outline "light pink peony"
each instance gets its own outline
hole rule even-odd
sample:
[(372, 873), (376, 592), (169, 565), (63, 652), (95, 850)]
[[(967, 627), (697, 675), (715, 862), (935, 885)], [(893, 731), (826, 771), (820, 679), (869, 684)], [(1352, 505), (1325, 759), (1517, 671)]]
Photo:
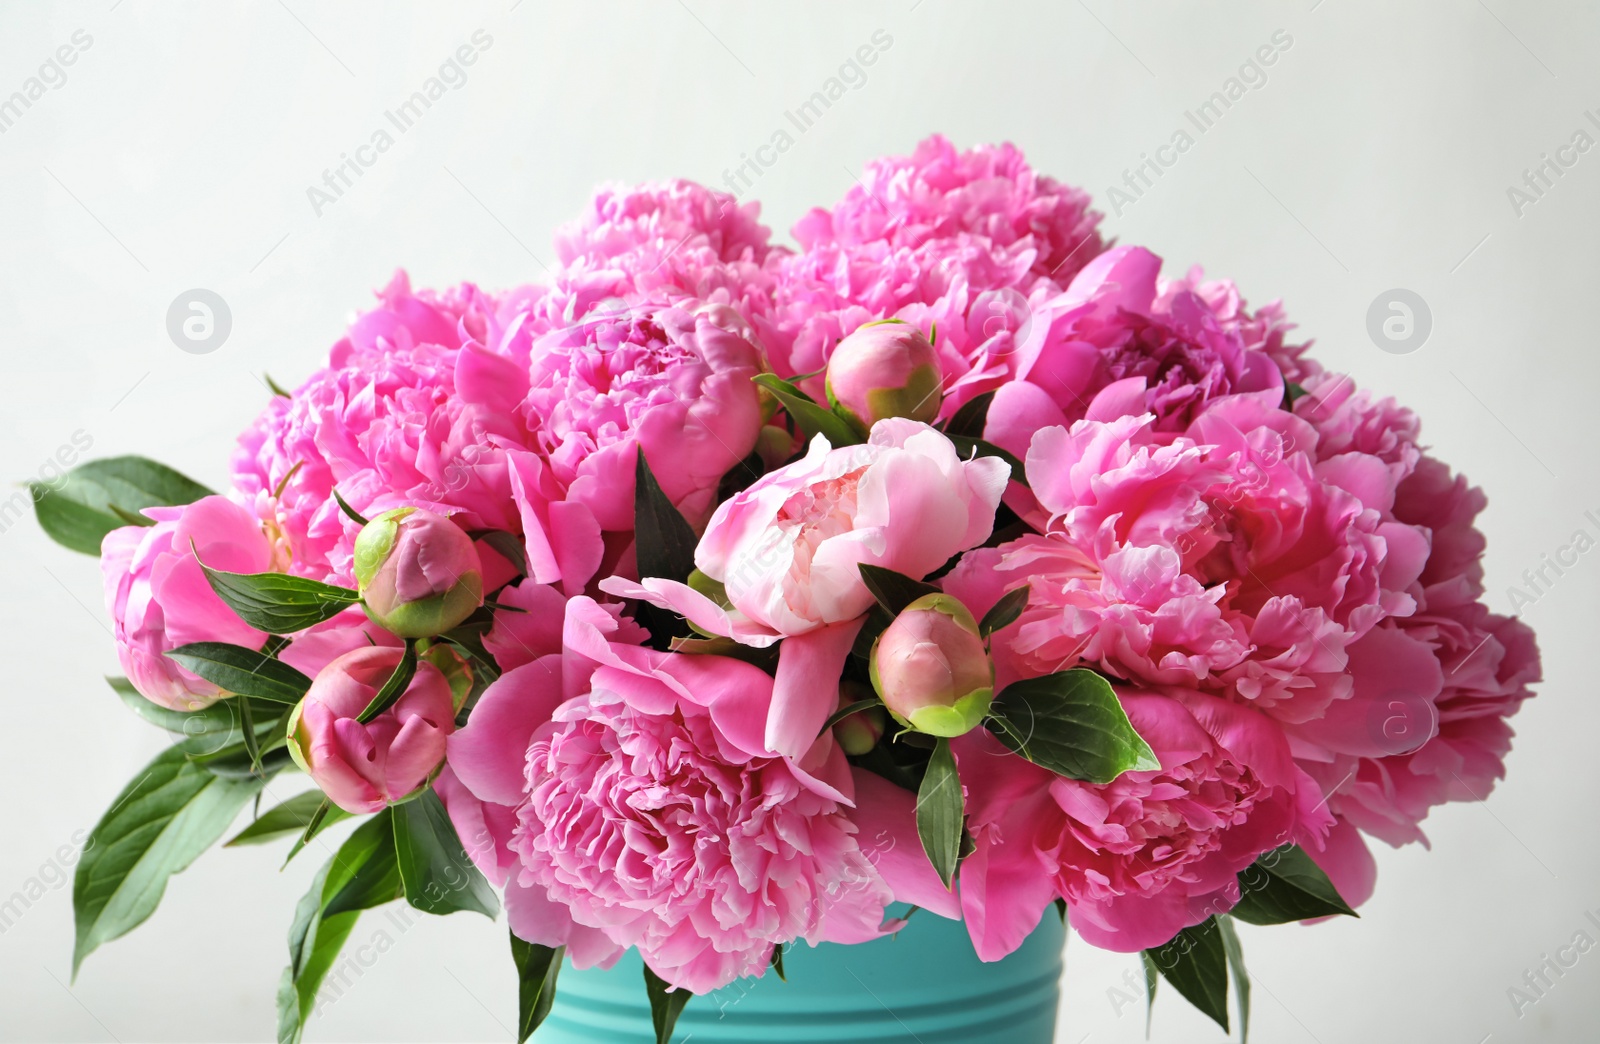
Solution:
[(766, 737), (768, 747), (796, 756), (807, 748), (833, 708), (839, 675), (863, 615), (875, 601), (858, 573), (861, 563), (876, 565), (921, 578), (959, 552), (983, 542), (992, 531), (994, 513), (1010, 468), (995, 457), (962, 460), (949, 440), (929, 426), (900, 418), (877, 423), (867, 443), (833, 449), (821, 435), (814, 439), (806, 458), (764, 476), (719, 506), (695, 552), (698, 569), (724, 587), (730, 609), (683, 584), (649, 576), (636, 584), (616, 577), (601, 582), (602, 589), (620, 596), (641, 598), (677, 611), (703, 630), (762, 648), (783, 638), (773, 710)]
[(331, 662), (319, 672), (289, 722), (289, 748), (294, 760), (314, 780), (332, 802), (351, 814), (369, 814), (408, 796), (426, 784), (445, 758), (447, 737), (454, 731), (456, 709), (449, 683), (436, 667), (426, 661), (418, 663), (410, 684), (394, 704), (364, 724), (357, 720), (402, 660), (402, 649), (378, 646), (355, 649)]
[(1066, 900), (1072, 926), (1091, 943), (1110, 950), (1132, 952), (1165, 943), (1180, 930), (1231, 908), (1240, 896), (1236, 875), (1265, 851), (1292, 842), (1317, 851), (1333, 822), (1316, 784), (1294, 764), (1283, 730), (1259, 713), (1198, 692), (1171, 689), (1170, 695), (1130, 692), (1119, 693), (1131, 721), (1159, 757), (1161, 770), (1128, 772), (1106, 785), (1064, 779), (1008, 753), (982, 729), (954, 741), (976, 848), (961, 866), (962, 911), (980, 958), (994, 961), (1014, 950), (1035, 927), (1045, 906), (1058, 895)]
[(483, 864), (499, 866), (494, 806), (514, 809), (519, 824), (509, 846), (521, 862), (508, 874), (507, 903), (518, 936), (549, 945), (579, 945), (588, 963), (612, 959), (620, 946), (637, 945), (655, 970), (680, 987), (703, 992), (764, 968), (773, 946), (798, 938), (861, 941), (876, 935), (888, 891), (857, 844), (845, 813), (853, 783), (843, 756), (829, 736), (815, 742), (804, 759), (786, 759), (761, 744), (772, 679), (752, 666), (720, 657), (660, 653), (638, 646), (610, 612), (581, 596), (568, 603), (563, 649), (505, 673), (481, 698), (468, 725), (450, 739), (450, 763), (458, 782), (484, 807), (476, 808), (458, 792), (448, 800), (458, 827), (490, 840), (474, 845)]
[(153, 702), (177, 711), (195, 711), (227, 695), (214, 684), (189, 672), (164, 654), (176, 647), (198, 641), (223, 642), (258, 649), (268, 636), (244, 623), (211, 589), (199, 561), (215, 569), (246, 573), (267, 572), (281, 565), (281, 550), (266, 537), (261, 522), (250, 512), (224, 497), (212, 495), (183, 507), (151, 507), (142, 512), (156, 523), (151, 526), (128, 526), (111, 531), (103, 541), (101, 563), (108, 614), (112, 620), (121, 666), (135, 688)]

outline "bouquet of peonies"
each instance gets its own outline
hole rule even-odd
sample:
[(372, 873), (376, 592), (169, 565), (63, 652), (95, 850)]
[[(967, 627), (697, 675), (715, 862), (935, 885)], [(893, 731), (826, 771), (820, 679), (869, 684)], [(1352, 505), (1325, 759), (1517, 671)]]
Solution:
[[(1157, 255), (1102, 240), (1087, 194), (1034, 172), (1009, 145), (961, 152), (936, 136), (906, 157), (878, 160), (838, 205), (800, 219), (795, 251), (772, 245), (754, 206), (685, 181), (605, 191), (556, 240), (561, 267), (547, 286), (415, 292), (401, 272), (331, 349), (326, 367), (274, 399), (240, 440), (224, 494), (139, 457), (94, 461), (35, 493), (40, 523), (64, 545), (100, 555), (128, 706), (176, 737), (101, 819), (76, 874), (76, 961), (150, 915), (165, 885), (254, 801), (257, 815), (230, 845), (280, 839), (333, 854), (295, 913), (279, 1003), (281, 1040), (297, 1040), (322, 978), (362, 909), (399, 898), (428, 913), (506, 910), (523, 987), (522, 1035), (548, 1011), (559, 965), (605, 966), (637, 947), (663, 1033), (683, 999), (765, 971), (792, 941), (858, 943), (897, 930), (905, 905), (964, 922), (979, 958), (1001, 960), (1055, 907), (1093, 945), (1133, 953), (1225, 1025), (1227, 969), (1243, 974), (1229, 917), (1260, 925), (1351, 914), (1375, 886), (1364, 833), (1395, 846), (1417, 840), (1432, 805), (1484, 797), (1502, 773), (1514, 714), (1540, 672), (1531, 630), (1482, 605), (1482, 493), (1422, 450), (1416, 416), (1307, 358), (1276, 303), (1252, 311), (1230, 282), (1161, 274)], [(261, 809), (283, 775), (298, 769), (317, 789)], [(348, 816), (361, 821), (336, 852), (320, 832)]]

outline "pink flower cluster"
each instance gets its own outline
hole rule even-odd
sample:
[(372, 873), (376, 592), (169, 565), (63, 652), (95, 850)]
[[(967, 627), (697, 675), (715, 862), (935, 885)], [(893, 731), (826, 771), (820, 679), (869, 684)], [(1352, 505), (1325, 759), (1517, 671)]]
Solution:
[[(1309, 360), (1277, 303), (1251, 310), (1231, 282), (1162, 275), (1159, 256), (1102, 240), (1086, 193), (1036, 173), (1010, 145), (962, 151), (934, 136), (909, 156), (875, 161), (835, 208), (812, 210), (794, 228), (798, 251), (773, 246), (752, 205), (684, 181), (604, 190), (555, 243), (560, 267), (548, 283), (491, 295), (469, 284), (441, 294), (413, 290), (401, 272), (294, 393), (275, 398), (238, 443), (230, 494), (146, 512), (154, 523), (107, 536), (102, 560), (120, 656), (135, 687), (164, 706), (188, 710), (229, 695), (163, 655), (184, 642), (264, 643), (210, 591), (196, 561), (238, 572), (282, 572), (353, 587), (357, 513), (413, 506), (449, 519), (476, 541), (485, 593), (483, 646), (500, 671), (457, 730), (443, 679), (431, 666), (389, 721), (351, 721), (382, 672), (317, 682), (318, 704), (298, 719), (308, 759), (337, 759), (350, 808), (375, 809), (433, 781), (470, 856), (504, 895), (515, 934), (602, 966), (632, 946), (670, 983), (699, 993), (764, 970), (776, 945), (875, 938), (893, 900), (965, 920), (979, 956), (993, 961), (1016, 949), (1057, 898), (1086, 939), (1117, 951), (1152, 947), (1240, 901), (1238, 874), (1264, 853), (1293, 842), (1317, 860), (1352, 905), (1371, 895), (1375, 873), (1363, 834), (1397, 845), (1424, 838), (1419, 823), (1440, 802), (1482, 799), (1503, 774), (1513, 715), (1540, 675), (1532, 632), (1482, 605), (1482, 493), (1422, 450), (1416, 417)], [(1101, 784), (1067, 777), (1024, 759), (981, 726), (952, 740), (973, 846), (947, 890), (922, 854), (911, 791), (840, 748), (827, 724), (845, 687), (866, 685), (862, 636), (875, 604), (862, 565), (932, 582), (979, 618), (1025, 585), (1020, 611), (988, 639), (995, 688), (1082, 667), (1105, 676), (1156, 760)], [(753, 376), (776, 373), (826, 402), (822, 372), (841, 338), (887, 317), (932, 335), (939, 372), (938, 414), (880, 419), (860, 444), (800, 443)], [(634, 481), (639, 454), (699, 538), (689, 577), (640, 576)], [(399, 641), (352, 610), (293, 638), (281, 657), (313, 675), (396, 659)], [(1021, 463), (974, 453), (943, 425), (980, 396), (988, 403), (983, 439)], [(689, 621), (675, 638), (644, 625), (675, 613)]]

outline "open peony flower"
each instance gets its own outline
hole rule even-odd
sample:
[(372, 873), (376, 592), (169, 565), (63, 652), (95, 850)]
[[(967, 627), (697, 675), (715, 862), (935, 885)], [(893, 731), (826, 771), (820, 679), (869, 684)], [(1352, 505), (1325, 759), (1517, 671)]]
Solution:
[(147, 699), (174, 710), (195, 711), (226, 695), (218, 686), (189, 672), (164, 653), (179, 646), (200, 641), (224, 642), (256, 649), (268, 636), (244, 623), (210, 587), (199, 561), (215, 569), (247, 573), (272, 571), (277, 553), (256, 516), (225, 497), (212, 495), (183, 507), (151, 507), (142, 512), (156, 523), (151, 526), (128, 526), (111, 531), (103, 540), (101, 564), (108, 612), (113, 624), (119, 659), (130, 682)]
[(241, 441), (233, 461), (234, 487), (245, 497), (258, 498), (293, 550), (291, 573), (348, 584), (351, 580), (351, 549), (358, 527), (342, 513), (332, 495), (335, 489), (354, 507), (369, 517), (391, 507), (416, 506), (459, 519), (465, 528), (516, 531), (521, 527), (513, 502), (503, 447), (520, 445), (524, 433), (512, 417), (469, 401), (457, 391), (456, 376), (460, 346), (486, 330), (491, 303), (470, 286), (444, 299), (413, 294), (403, 272), (382, 293), (383, 306), (358, 318), (330, 353), (328, 366), (304, 383), (290, 398), (275, 397)]
[(1115, 247), (1089, 262), (1061, 295), (1043, 304), (1034, 321), (1046, 330), (1003, 360), (991, 378), (971, 383), (971, 391), (996, 390), (985, 437), (1021, 456), (1033, 431), (1043, 426), (1068, 424), (1088, 416), (1104, 421), (1125, 415), (1152, 414), (1157, 432), (1182, 432), (1214, 400), (1242, 394), (1273, 408), (1284, 400), (1285, 379), (1271, 356), (1246, 338), (1265, 336), (1242, 321), (1237, 295), (1213, 290), (1210, 300), (1182, 281), (1163, 285), (1159, 278), (1161, 259), (1142, 247)]
[[(821, 370), (838, 340), (868, 321), (897, 317), (926, 331), (937, 324), (941, 368), (949, 391), (962, 388), (973, 370), (986, 371), (1045, 331), (1035, 313), (1062, 290), (1077, 271), (1104, 248), (1087, 193), (1035, 173), (1010, 145), (959, 150), (937, 135), (921, 143), (912, 157), (881, 159), (865, 166), (861, 180), (832, 211), (815, 209), (793, 227), (801, 252), (771, 255), (767, 266), (776, 279), (770, 314), (753, 316), (776, 372), (788, 378)], [(819, 378), (803, 384), (819, 401), (824, 391)], [(969, 393), (947, 401), (946, 413), (970, 397)]]
[(783, 639), (773, 709), (767, 732), (767, 746), (794, 756), (804, 752), (833, 708), (839, 675), (864, 614), (875, 600), (860, 578), (860, 564), (876, 565), (921, 578), (961, 551), (985, 541), (1010, 467), (992, 456), (963, 461), (946, 436), (922, 423), (897, 418), (878, 422), (866, 444), (834, 448), (819, 434), (803, 459), (764, 476), (719, 506), (695, 552), (696, 567), (725, 590), (728, 609), (685, 584), (648, 576), (639, 583), (609, 577), (600, 588), (618, 596), (641, 598), (680, 613), (705, 631), (761, 648)]
[(656, 304), (635, 306), (614, 314), (598, 311), (582, 322), (544, 334), (533, 342), (523, 413), (535, 446), (568, 499), (586, 506), (603, 530), (632, 530), (635, 450), (641, 447), (669, 498), (692, 520), (708, 517), (719, 479), (753, 449), (761, 423), (759, 396), (751, 380), (762, 364), (747, 327), (734, 310), (716, 304), (687, 309)]
[(848, 767), (830, 735), (814, 742), (805, 759), (789, 759), (763, 746), (762, 734), (773, 681), (757, 668), (729, 658), (659, 653), (631, 643), (642, 637), (586, 597), (568, 603), (562, 650), (511, 670), (486, 691), (467, 726), (451, 737), (449, 759), (454, 778), (473, 800), (456, 791), (447, 802), (458, 827), (488, 841), (474, 844), (481, 865), (502, 866), (495, 825), (512, 808), (518, 824), (508, 846), (519, 864), (507, 871), (507, 908), (518, 936), (547, 945), (577, 945), (588, 963), (611, 959), (619, 946), (636, 945), (657, 972), (678, 986), (703, 992), (764, 968), (773, 946), (797, 939), (859, 941), (875, 936), (889, 892), (858, 845), (845, 811), (853, 787)]
[(1181, 930), (1231, 908), (1239, 899), (1237, 875), (1263, 852), (1290, 842), (1318, 851), (1334, 818), (1322, 805), (1321, 789), (1294, 763), (1282, 729), (1259, 713), (1198, 692), (1171, 689), (1170, 694), (1119, 692), (1129, 718), (1160, 759), (1160, 771), (1128, 771), (1110, 784), (1098, 785), (1065, 779), (1011, 755), (981, 729), (954, 741), (975, 847), (960, 871), (963, 913), (980, 958), (994, 961), (1015, 949), (1036, 925), (1045, 906), (1058, 895), (1066, 900), (1071, 925), (1093, 945), (1128, 953), (1165, 943)]

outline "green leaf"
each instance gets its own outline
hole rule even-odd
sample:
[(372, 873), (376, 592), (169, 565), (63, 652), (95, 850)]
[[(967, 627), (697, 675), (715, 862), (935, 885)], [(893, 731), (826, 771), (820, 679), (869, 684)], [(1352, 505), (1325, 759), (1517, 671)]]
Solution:
[(395, 845), (406, 901), (421, 911), (440, 915), (462, 910), (479, 912), (492, 919), (498, 914), (499, 904), (492, 887), (465, 852), (441, 800), (433, 790), (428, 789), (416, 798), (393, 806)]
[(1098, 784), (1109, 783), (1127, 770), (1152, 771), (1161, 767), (1153, 751), (1133, 727), (1108, 681), (1096, 673), (1082, 667), (1015, 683), (1002, 690), (994, 699), (987, 725), (1008, 748), (1031, 761), (1064, 776)]
[(1030, 593), (1030, 585), (1024, 585), (1005, 594), (983, 617), (979, 623), (980, 632), (985, 638), (1017, 620), (1027, 605)]
[(964, 798), (949, 740), (941, 737), (937, 741), (919, 789), (915, 808), (917, 830), (926, 854), (947, 889), (951, 886), (960, 856), (962, 833), (964, 826)]
[[(242, 698), (223, 700), (197, 711), (189, 712), (172, 710), (154, 703), (138, 692), (126, 678), (108, 677), (107, 681), (122, 701), (142, 719), (180, 737), (174, 741), (187, 755), (200, 756), (214, 754), (242, 741), (239, 713)], [(267, 720), (282, 708), (279, 704), (256, 700), (251, 704), (258, 721)]]
[(554, 948), (527, 942), (511, 933), (510, 946), (519, 981), (519, 1010), (517, 1027), (517, 1044), (524, 1044), (550, 1012), (566, 947)]
[(862, 563), (857, 566), (864, 583), (877, 601), (892, 617), (899, 614), (910, 603), (925, 595), (939, 593), (939, 588), (893, 570), (878, 566)]
[(393, 705), (407, 689), (414, 677), (418, 662), (414, 644), (407, 642), (400, 660), (383, 685), (357, 717), (358, 723), (366, 724)]
[(357, 524), (365, 527), (370, 521), (348, 504), (336, 489), (332, 489), (332, 495), (341, 511), (349, 518)]
[(1146, 1036), (1148, 1041), (1151, 1032), (1153, 1020), (1153, 1006), (1156, 998), (1157, 988), (1159, 981), (1159, 972), (1150, 956), (1148, 951), (1142, 951), (1140, 955), (1144, 975), (1147, 1001), (1147, 1015)]
[(196, 642), (174, 648), (166, 654), (184, 667), (228, 692), (288, 705), (297, 703), (311, 685), (311, 679), (287, 663), (255, 650), (222, 642)]
[(318, 989), (363, 910), (392, 900), (399, 895), (390, 812), (387, 808), (361, 825), (316, 875), (308, 892), (299, 902), (289, 934), (290, 961), (280, 981), (278, 1000), (280, 1044), (298, 1044), (313, 1006)]
[(683, 1009), (692, 995), (689, 990), (679, 989), (668, 992), (669, 985), (645, 964), (643, 971), (657, 1044), (670, 1044), (674, 1027)]
[(302, 834), (310, 824), (312, 817), (325, 800), (321, 790), (310, 790), (283, 801), (255, 819), (252, 823), (226, 842), (222, 847), (235, 847), (265, 843), (290, 834)]
[(637, 456), (635, 474), (635, 535), (638, 570), (641, 577), (657, 577), (685, 583), (695, 568), (694, 553), (698, 541), (692, 528), (662, 490), (641, 448)]
[(1292, 411), (1296, 401), (1308, 393), (1307, 389), (1295, 382), (1285, 382), (1285, 392), (1283, 404), (1283, 408)]
[(33, 482), (29, 484), (39, 525), (53, 540), (74, 551), (99, 556), (104, 535), (137, 519), (139, 525), (154, 524), (136, 513), (146, 507), (185, 505), (211, 494), (211, 490), (168, 467), (142, 457), (126, 456), (86, 462), (51, 483)]
[(264, 373), (263, 376), (265, 383), (272, 393), (276, 396), (287, 398), (292, 398), (291, 393), (283, 388), (268, 374)]
[(764, 373), (751, 378), (757, 385), (773, 394), (780, 402), (790, 417), (804, 432), (808, 443), (817, 434), (822, 434), (834, 448), (857, 444), (866, 440), (846, 421), (833, 412), (817, 403), (795, 385), (772, 374)]
[(1209, 918), (1201, 924), (1185, 929), (1165, 945), (1144, 951), (1160, 973), (1191, 1003), (1227, 1031), (1229, 1027), (1227, 1004), (1228, 973), (1224, 945), (1214, 918)]
[(475, 538), (487, 545), (506, 559), (523, 575), (527, 575), (526, 550), (522, 538), (511, 533), (495, 530), (487, 530), (474, 534)]
[(212, 588), (244, 622), (257, 629), (276, 635), (296, 632), (331, 618), (359, 600), (357, 592), (304, 578), (278, 573), (242, 574), (214, 570), (201, 564)]
[(158, 906), (169, 877), (185, 869), (192, 860), (216, 841), (262, 784), (260, 780), (234, 782), (220, 779), (189, 760), (182, 748), (172, 747), (155, 758), (122, 792), (90, 833), (74, 876), (73, 897), (76, 931), (73, 965), (74, 976), (85, 957), (100, 945), (126, 934), (145, 920)]
[(786, 983), (787, 979), (784, 967), (784, 948), (781, 943), (774, 946), (770, 960), (770, 965), (780, 980)]
[(1245, 966), (1240, 943), (1230, 917), (1226, 915), (1221, 915), (1216, 918), (1234, 988), (1236, 1006), (1241, 1026), (1241, 1044), (1247, 1044), (1248, 1036), (1250, 997), (1250, 980)]
[(314, 838), (324, 830), (343, 819), (350, 818), (352, 814), (324, 798), (312, 813), (300, 836), (291, 847), (284, 860), (284, 867)]
[(963, 436), (981, 439), (986, 426), (986, 417), (995, 394), (992, 390), (975, 397), (961, 406), (951, 418), (944, 429), (947, 436)]
[(1297, 845), (1285, 845), (1264, 854), (1238, 875), (1241, 893), (1240, 901), (1231, 912), (1234, 917), (1251, 924), (1272, 925), (1339, 914), (1351, 916), (1359, 916), (1342, 898), (1323, 870)]
[(949, 438), (964, 459), (974, 456), (999, 458), (1011, 467), (1010, 479), (1027, 486), (1024, 462), (1006, 450), (981, 439), (952, 434)]
[(854, 714), (866, 710), (883, 705), (880, 699), (875, 697), (867, 699), (857, 700), (840, 708), (829, 717), (819, 732), (818, 736), (825, 734), (835, 725)]

